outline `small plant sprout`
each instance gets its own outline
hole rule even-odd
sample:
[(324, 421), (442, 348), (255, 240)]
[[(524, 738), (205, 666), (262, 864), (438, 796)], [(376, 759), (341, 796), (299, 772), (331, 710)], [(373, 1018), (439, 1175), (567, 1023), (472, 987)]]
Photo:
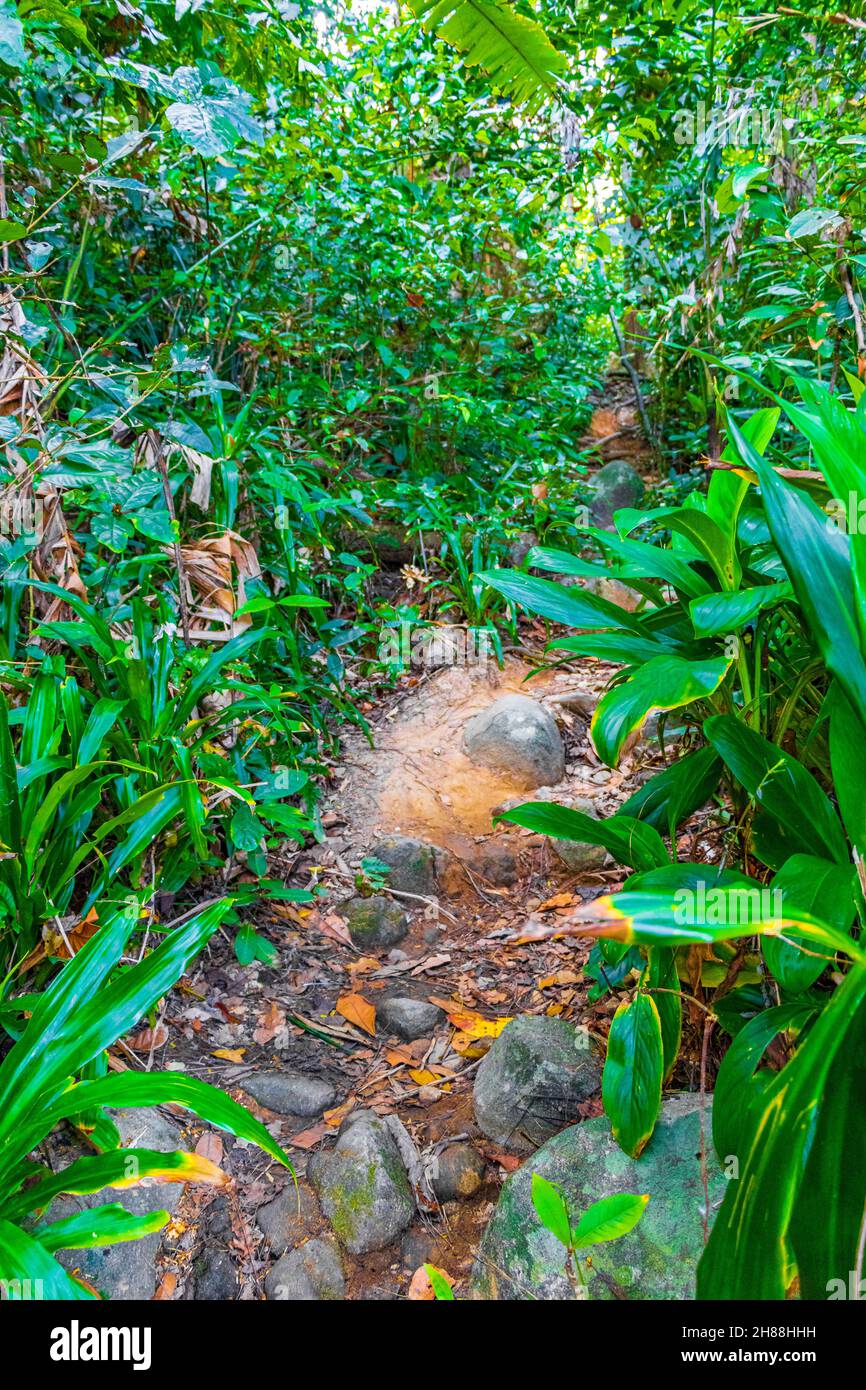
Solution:
[(578, 1252), (625, 1235), (635, 1227), (643, 1215), (650, 1196), (625, 1193), (610, 1195), (592, 1204), (573, 1227), (565, 1197), (557, 1185), (535, 1173), (532, 1177), (532, 1202), (540, 1222), (567, 1249), (566, 1272), (577, 1299), (584, 1300), (589, 1296), (587, 1282), (578, 1257)]

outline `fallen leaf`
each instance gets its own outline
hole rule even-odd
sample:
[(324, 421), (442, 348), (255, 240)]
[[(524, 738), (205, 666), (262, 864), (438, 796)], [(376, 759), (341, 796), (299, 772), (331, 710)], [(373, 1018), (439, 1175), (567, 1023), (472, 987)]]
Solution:
[(149, 1052), (166, 1044), (168, 1040), (168, 1028), (161, 1019), (153, 1030), (147, 1026), (124, 1040), (131, 1050), (138, 1052)]
[(211, 1055), (216, 1058), (238, 1064), (242, 1062), (246, 1048), (243, 1047), (235, 1049), (227, 1048), (216, 1049)]
[(430, 1085), (437, 1084), (440, 1078), (431, 1071), (423, 1069), (410, 1069), (409, 1074), (418, 1085)]
[(341, 997), (336, 1003), (335, 1011), (351, 1023), (357, 1026), (370, 1035), (375, 1037), (375, 1007), (361, 995), (353, 993)]
[(201, 1136), (195, 1146), (195, 1153), (210, 1160), (217, 1165), (221, 1165), (224, 1155), (224, 1144), (220, 1135), (212, 1131), (208, 1131)]
[(168, 1301), (173, 1295), (177, 1285), (177, 1275), (169, 1271), (164, 1274), (157, 1290), (153, 1296), (153, 1301)]
[(325, 1136), (328, 1132), (329, 1128), (325, 1121), (320, 1123), (291, 1137), (288, 1141), (291, 1145), (305, 1150), (315, 1147)]
[(257, 1026), (254, 1032), (254, 1041), (258, 1044), (263, 1045), (273, 1040), (277, 1035), (285, 1030), (286, 1024), (286, 1013), (275, 1000), (270, 1000), (259, 1017)]
[(542, 911), (567, 907), (573, 905), (575, 901), (575, 894), (568, 892), (558, 894), (543, 902), (539, 906), (537, 910)]
[(323, 1118), (327, 1125), (333, 1128), (337, 1128), (354, 1108), (356, 1103), (354, 1099), (350, 1099), (339, 1106), (324, 1112)]

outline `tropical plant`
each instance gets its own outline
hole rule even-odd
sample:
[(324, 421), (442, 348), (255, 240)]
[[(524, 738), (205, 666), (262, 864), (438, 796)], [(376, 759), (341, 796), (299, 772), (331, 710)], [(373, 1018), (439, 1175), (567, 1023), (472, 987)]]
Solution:
[[(13, 1294), (23, 1288), (49, 1299), (87, 1299), (97, 1293), (64, 1269), (54, 1257), (58, 1251), (139, 1238), (163, 1227), (170, 1217), (164, 1210), (139, 1216), (112, 1202), (52, 1221), (48, 1219), (51, 1202), (61, 1194), (89, 1194), (155, 1177), (163, 1182), (197, 1181), (225, 1186), (230, 1180), (212, 1161), (195, 1154), (120, 1148), (116, 1129), (104, 1110), (173, 1103), (256, 1144), (287, 1167), (290, 1161), (262, 1124), (222, 1092), (184, 1074), (126, 1071), (100, 1075), (97, 1064), (107, 1048), (138, 1021), (177, 980), (220, 924), (231, 905), (231, 899), (212, 902), (166, 933), (162, 943), (129, 966), (122, 963), (140, 915), (141, 901), (133, 896), (123, 904), (99, 903), (99, 929), (61, 969), (46, 991), (28, 1004), (32, 1011), (19, 1037), (0, 1065), (0, 1282)], [(60, 1122), (80, 1119), (97, 1152), (56, 1171), (31, 1156)]]

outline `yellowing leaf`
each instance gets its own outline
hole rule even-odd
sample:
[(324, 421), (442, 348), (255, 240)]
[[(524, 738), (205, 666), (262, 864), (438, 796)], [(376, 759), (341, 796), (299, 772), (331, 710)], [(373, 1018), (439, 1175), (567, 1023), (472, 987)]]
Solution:
[(235, 1063), (241, 1063), (245, 1052), (247, 1048), (242, 1047), (238, 1048), (224, 1048), (215, 1050), (211, 1055), (217, 1058)]

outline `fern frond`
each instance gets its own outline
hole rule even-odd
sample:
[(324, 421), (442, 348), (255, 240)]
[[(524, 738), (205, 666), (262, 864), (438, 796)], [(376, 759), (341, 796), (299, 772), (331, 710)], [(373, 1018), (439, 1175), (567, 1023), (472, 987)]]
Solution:
[(567, 71), (567, 59), (550, 41), (541, 25), (516, 11), (506, 0), (409, 0), (410, 7), (423, 25), (464, 54), (467, 65), (480, 66), (489, 74), (497, 88), (517, 103), (536, 110), (545, 98), (555, 94), (559, 81)]

